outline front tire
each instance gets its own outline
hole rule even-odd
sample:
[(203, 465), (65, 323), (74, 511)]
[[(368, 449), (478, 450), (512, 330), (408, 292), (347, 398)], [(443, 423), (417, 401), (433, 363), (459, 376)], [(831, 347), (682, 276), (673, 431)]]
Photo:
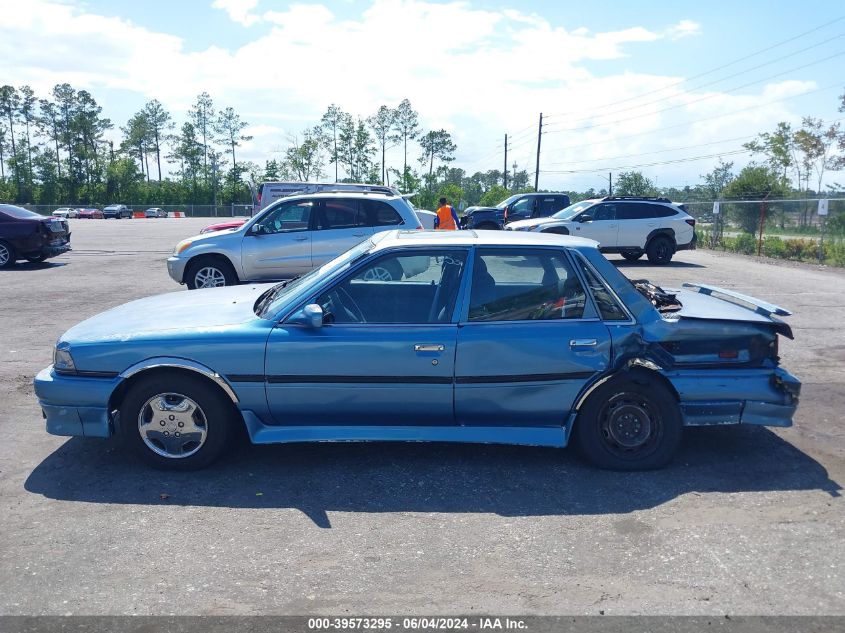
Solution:
[(575, 443), (588, 461), (601, 468), (624, 471), (657, 469), (666, 465), (673, 457), (681, 438), (682, 427), (680, 411), (673, 396), (665, 386), (658, 382), (645, 380), (641, 383), (630, 377), (613, 379), (595, 390), (581, 408), (573, 430)]
[(185, 282), (189, 289), (208, 288), (230, 286), (237, 284), (238, 278), (232, 266), (227, 262), (216, 259), (211, 259), (205, 258), (190, 263), (185, 274)]
[(229, 445), (232, 436), (233, 414), (232, 403), (217, 389), (202, 378), (175, 372), (163, 372), (138, 379), (128, 391), (120, 408), (120, 435), (125, 445), (154, 467), (181, 470), (191, 470), (205, 467), (219, 457)]
[(640, 251), (621, 251), (621, 256), (628, 261), (637, 261), (642, 257), (644, 253)]
[(45, 255), (41, 254), (40, 255), (34, 256), (29, 256), (26, 258), (29, 262), (34, 263), (43, 263), (46, 259)]
[(16, 262), (16, 255), (13, 247), (7, 242), (0, 240), (0, 269), (10, 268)]
[(670, 262), (674, 253), (674, 243), (667, 236), (657, 236), (651, 240), (646, 250), (649, 262), (658, 265), (664, 265)]

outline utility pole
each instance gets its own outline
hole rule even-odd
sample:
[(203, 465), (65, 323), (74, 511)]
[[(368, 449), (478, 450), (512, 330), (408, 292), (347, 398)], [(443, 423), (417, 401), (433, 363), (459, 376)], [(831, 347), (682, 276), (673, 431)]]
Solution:
[(612, 196), (612, 172), (609, 172), (609, 177), (608, 175), (609, 180), (609, 184), (608, 193), (609, 196)]
[(535, 192), (539, 191), (538, 190), (538, 184), (540, 165), (540, 157), (541, 141), (543, 122), (543, 115), (544, 114), (540, 113), (539, 120), (538, 134), (537, 145), (537, 152), (535, 174)]
[(505, 134), (504, 139), (504, 153), (503, 176), (503, 187), (507, 190), (508, 170), (507, 156), (508, 148), (508, 136), (509, 135)]

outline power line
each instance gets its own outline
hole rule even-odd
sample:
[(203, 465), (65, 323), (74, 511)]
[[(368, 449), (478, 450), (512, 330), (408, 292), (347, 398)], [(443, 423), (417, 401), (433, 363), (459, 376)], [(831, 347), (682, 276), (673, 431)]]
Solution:
[(704, 96), (700, 98), (680, 104), (630, 117), (598, 123), (592, 125), (572, 128), (555, 129), (548, 132), (550, 134), (579, 131), (621, 123), (677, 109), (686, 107), (693, 104), (698, 103), (757, 84), (764, 82), (777, 77), (821, 63), (840, 56), (845, 55), (845, 51), (841, 51), (833, 55), (766, 77), (762, 79), (747, 83), (719, 93)]
[[(747, 73), (779, 62), (820, 46), (834, 40), (845, 37), (845, 33), (841, 33), (824, 41), (817, 43), (800, 50), (728, 76), (717, 79), (710, 82), (689, 88), (687, 92), (698, 90), (711, 86)], [(604, 117), (628, 111), (635, 110), (651, 105), (664, 102), (677, 97), (683, 95), (682, 91), (669, 96), (649, 101), (636, 105), (612, 111), (607, 113), (585, 117), (570, 122), (574, 123), (592, 120), (597, 117)], [(747, 84), (721, 93), (733, 91), (753, 84)], [(768, 77), (760, 81), (765, 81), (773, 77)], [(681, 107), (688, 104), (683, 104), (675, 107)], [(660, 89), (655, 92), (660, 92), (665, 89)], [(827, 58), (820, 61), (826, 61)]]
[[(719, 66), (700, 73), (664, 87), (657, 90), (598, 106), (592, 108), (595, 110), (601, 110), (606, 108), (636, 100), (644, 97), (653, 95), (656, 92), (661, 92), (719, 71), (777, 48), (834, 24), (835, 24), (845, 19), (845, 14), (830, 21), (782, 41), (769, 46)], [(575, 113), (573, 112), (550, 114), (549, 117), (568, 116)]]
[(744, 148), (714, 154), (688, 157), (664, 161), (618, 166), (605, 166), (600, 168), (575, 170), (544, 170), (544, 173), (555, 174), (568, 174), (591, 173), (610, 171), (616, 171), (646, 167), (659, 166), (684, 163), (713, 158), (748, 153), (750, 151)]

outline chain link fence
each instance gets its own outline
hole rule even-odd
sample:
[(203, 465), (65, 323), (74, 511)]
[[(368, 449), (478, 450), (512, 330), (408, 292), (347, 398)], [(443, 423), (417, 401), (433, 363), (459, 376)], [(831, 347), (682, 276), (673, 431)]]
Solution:
[[(252, 215), (254, 207), (250, 204), (202, 205), (185, 204), (181, 205), (154, 205), (129, 204), (126, 205), (136, 213), (141, 213), (150, 208), (158, 208), (168, 212), (181, 212), (187, 217), (248, 217)], [(19, 206), (46, 216), (49, 215), (59, 208), (96, 208), (102, 210), (104, 205), (43, 205), (21, 204)]]
[(688, 202), (682, 205), (697, 221), (698, 243), (700, 247), (733, 251), (748, 254), (803, 261), (814, 261), (845, 267), (845, 197), (827, 198), (827, 215), (819, 215), (819, 199), (804, 199)]

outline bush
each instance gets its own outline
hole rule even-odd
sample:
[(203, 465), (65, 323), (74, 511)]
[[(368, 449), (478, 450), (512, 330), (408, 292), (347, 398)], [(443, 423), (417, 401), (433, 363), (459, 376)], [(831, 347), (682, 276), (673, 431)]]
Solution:
[(777, 258), (784, 258), (786, 253), (786, 246), (783, 240), (779, 237), (770, 237), (772, 236), (764, 238), (762, 253), (768, 257)]
[(754, 236), (748, 233), (742, 233), (733, 239), (733, 248), (729, 249), (742, 254), (750, 255), (757, 253), (757, 241)]
[(845, 267), (845, 240), (837, 239), (825, 243), (825, 260), (832, 265), (841, 267)]
[(814, 240), (796, 238), (792, 239), (787, 239), (784, 241), (785, 251), (785, 257), (789, 259), (799, 260), (804, 260), (817, 259), (819, 251), (818, 243)]

